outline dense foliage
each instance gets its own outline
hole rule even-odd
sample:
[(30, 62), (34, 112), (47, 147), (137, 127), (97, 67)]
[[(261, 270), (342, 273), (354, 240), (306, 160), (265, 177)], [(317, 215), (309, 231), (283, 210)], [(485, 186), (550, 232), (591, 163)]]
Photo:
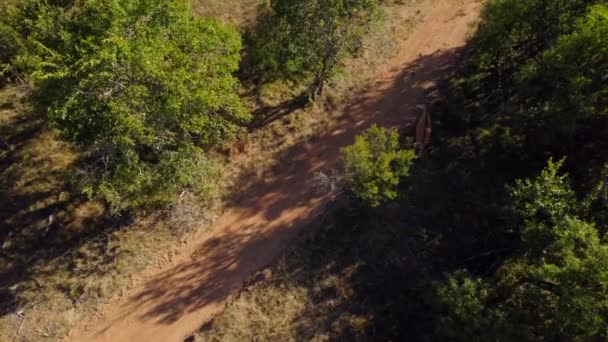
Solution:
[[(483, 15), (484, 20), (474, 40), (469, 62), (453, 82), (441, 106), (443, 126), (441, 142), (428, 162), (427, 172), (439, 170), (448, 181), (460, 181), (463, 185), (453, 187), (463, 204), (449, 203), (434, 196), (422, 196), (417, 199), (433, 200), (451, 214), (429, 219), (425, 217), (422, 222), (452, 226), (446, 233), (443, 253), (467, 246), (467, 252), (452, 255), (454, 261), (443, 264), (439, 269), (459, 268), (448, 272), (447, 280), (436, 283), (434, 297), (437, 335), (443, 338), (466, 341), (553, 340), (605, 340), (608, 332), (608, 245), (604, 242), (606, 222), (605, 179), (606, 148), (605, 131), (608, 124), (606, 113), (608, 77), (608, 8), (595, 1), (494, 0), (488, 3)], [(567, 157), (559, 162), (551, 162), (541, 171), (540, 163), (550, 156)], [(444, 161), (455, 154), (461, 155), (458, 161)], [(572, 177), (562, 174), (559, 170), (566, 170)]]
[(6, 78), (13, 69), (16, 61), (15, 60), (21, 52), (23, 48), (21, 40), (16, 31), (10, 26), (0, 22), (0, 80)]
[(361, 41), (378, 12), (378, 0), (278, 0), (272, 2), (271, 8), (264, 9), (256, 26), (251, 34), (248, 52), (250, 57), (252, 76), (262, 82), (283, 78), (306, 78), (309, 85), (311, 96), (316, 96), (321, 92), (325, 83), (339, 68), (346, 57), (355, 53), (361, 48)]
[(529, 117), (536, 121), (537, 130), (548, 128), (549, 143), (562, 140), (567, 143), (565, 152), (570, 154), (576, 150), (579, 144), (583, 144), (587, 141), (598, 139), (597, 134), (589, 127), (604, 120), (608, 112), (608, 61), (607, 57), (608, 51), (608, 8), (601, 6), (594, 6), (586, 17), (575, 25), (572, 33), (562, 35), (554, 46), (540, 54), (537, 60), (524, 68), (520, 76), (523, 89), (530, 96), (522, 100)]
[[(357, 137), (354, 144), (342, 149), (342, 162), (345, 174), (345, 182), (354, 195), (372, 207), (376, 207), (388, 200), (394, 200), (398, 194), (397, 190), (401, 177), (408, 175), (411, 166), (415, 157), (415, 153), (412, 147), (406, 148), (401, 147), (398, 133), (394, 130), (385, 129), (374, 125)], [(412, 141), (408, 141), (410, 146)]]
[(235, 135), (250, 117), (237, 93), (237, 81), (232, 75), (239, 67), (241, 45), (240, 36), (233, 30), (211, 19), (194, 19), (183, 1), (118, 1), (95, 0), (65, 7), (44, 2), (22, 1), (13, 11), (12, 21), (29, 47), (23, 59), (33, 78), (37, 102), (41, 109), (47, 111), (51, 123), (60, 130), (64, 137), (92, 151), (87, 169), (92, 173), (84, 189), (91, 195), (100, 195), (116, 209), (167, 202), (176, 190), (186, 187), (198, 193), (204, 192), (209, 184), (208, 176), (216, 172), (212, 161), (204, 155), (205, 149), (219, 144)]

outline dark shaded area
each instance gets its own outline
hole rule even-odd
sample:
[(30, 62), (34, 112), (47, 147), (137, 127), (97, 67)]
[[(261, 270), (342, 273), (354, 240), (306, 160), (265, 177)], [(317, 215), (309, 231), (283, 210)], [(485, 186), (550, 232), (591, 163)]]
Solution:
[[(45, 279), (67, 269), (77, 277), (86, 278), (94, 273), (102, 273), (112, 271), (115, 251), (108, 249), (108, 234), (130, 223), (131, 217), (107, 217), (96, 212), (87, 212), (87, 200), (81, 196), (71, 196), (74, 192), (66, 181), (69, 174), (68, 168), (61, 166), (66, 162), (56, 159), (66, 157), (62, 153), (70, 154), (57, 146), (42, 119), (17, 102), (28, 99), (16, 97), (1, 105), (0, 135), (2, 139), (0, 157), (0, 314), (4, 314), (23, 306), (33, 295), (43, 301)], [(67, 286), (61, 289), (74, 300), (83, 294), (84, 288), (75, 288)], [(82, 248), (85, 244), (90, 255), (83, 255)]]
[(275, 106), (269, 107), (265, 107), (263, 106), (255, 110), (252, 114), (254, 119), (249, 123), (248, 128), (253, 129), (260, 128), (269, 124), (272, 122), (292, 113), (298, 109), (304, 108), (310, 101), (310, 97), (305, 93)]
[[(297, 251), (286, 257), (293, 277), (308, 288), (311, 295), (309, 307), (295, 324), (296, 334), (306, 340), (321, 332), (328, 332), (331, 340), (397, 340), (405, 338), (418, 341), (428, 340), (433, 327), (431, 312), (425, 299), (428, 283), (430, 279), (428, 246), (433, 240), (414, 230), (405, 230), (403, 226), (408, 218), (396, 207), (364, 212), (361, 208), (342, 206), (335, 209), (321, 225), (321, 229), (303, 241)], [(362, 317), (365, 321), (363, 328), (349, 323), (348, 317)], [(332, 283), (325, 281), (328, 277), (338, 277), (341, 281)]]

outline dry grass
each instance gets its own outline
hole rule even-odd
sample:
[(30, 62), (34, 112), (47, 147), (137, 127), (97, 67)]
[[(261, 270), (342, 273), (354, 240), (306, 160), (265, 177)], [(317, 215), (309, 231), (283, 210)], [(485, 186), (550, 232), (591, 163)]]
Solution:
[(306, 289), (289, 282), (279, 287), (262, 284), (257, 285), (240, 294), (239, 298), (234, 302), (232, 307), (214, 321), (212, 329), (200, 334), (205, 341), (230, 342), (253, 341), (257, 340), (272, 341), (295, 341), (297, 332), (290, 323), (302, 315), (308, 302)]

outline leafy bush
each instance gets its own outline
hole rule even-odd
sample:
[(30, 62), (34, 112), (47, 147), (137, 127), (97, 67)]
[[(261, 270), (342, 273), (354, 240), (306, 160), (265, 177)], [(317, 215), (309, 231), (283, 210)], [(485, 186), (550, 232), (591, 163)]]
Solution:
[[(594, 159), (594, 165), (602, 165), (608, 161), (605, 157), (604, 127), (606, 123), (606, 105), (608, 101), (605, 75), (608, 71), (608, 54), (606, 48), (608, 41), (605, 0), (548, 1), (544, 0), (521, 1), (511, 0), (490, 0), (483, 13), (483, 22), (473, 42), (474, 46), (464, 72), (452, 84), (445, 117), (446, 131), (442, 135), (458, 133), (471, 139), (477, 157), (490, 158), (497, 168), (523, 172), (517, 176), (529, 176), (531, 171), (538, 170), (548, 155), (568, 156), (568, 164), (577, 165)], [(573, 177), (589, 176), (589, 171), (579, 167), (577, 171), (569, 170)], [(599, 167), (590, 167), (594, 178)], [(507, 172), (498, 173), (510, 178)], [(522, 163), (512, 163), (513, 158)]]
[(444, 314), (440, 315), (438, 319), (437, 335), (455, 341), (470, 341), (473, 336), (479, 341), (485, 341), (496, 340), (491, 330), (492, 324), (496, 317), (492, 317), (492, 314), (488, 312), (486, 306), (492, 290), (488, 284), (481, 279), (472, 277), (465, 271), (458, 271), (453, 274), (449, 275), (447, 280), (436, 285), (436, 306), (435, 310)]
[[(488, 2), (482, 13), (483, 21), (476, 36), (473, 40), (474, 48), (468, 61), (465, 76), (453, 84), (458, 91), (453, 93), (449, 102), (454, 106), (458, 101), (476, 99), (461, 115), (453, 116), (490, 130), (504, 132), (493, 136), (499, 153), (527, 144), (524, 156), (544, 160), (546, 155), (539, 151), (550, 149), (554, 155), (568, 155), (570, 161), (574, 161), (573, 153), (579, 140), (590, 134), (589, 119), (598, 117), (590, 114), (591, 109), (602, 113), (601, 105), (605, 97), (600, 89), (602, 69), (605, 64), (603, 24), (598, 9), (593, 10), (594, 24), (581, 22), (592, 20), (584, 16), (594, 4), (606, 4), (606, 0), (532, 0), (528, 1), (506, 0), (494, 0)], [(573, 51), (581, 51), (580, 56)]]
[(264, 82), (280, 78), (310, 78), (310, 90), (312, 96), (318, 95), (327, 79), (337, 70), (345, 57), (358, 51), (362, 44), (361, 40), (377, 14), (378, 0), (340, 0), (336, 1), (314, 0), (279, 0), (272, 2), (271, 8), (263, 10), (251, 35), (248, 52), (251, 60), (252, 72), (260, 81)]
[[(451, 181), (468, 178), (470, 183), (452, 198), (462, 200), (465, 204), (440, 209), (433, 212), (457, 211), (454, 221), (440, 222), (456, 233), (445, 238), (445, 245), (452, 245), (450, 258), (463, 246), (473, 246), (463, 259), (452, 264), (467, 271), (450, 272), (446, 281), (437, 284), (435, 295), (437, 313), (436, 330), (439, 336), (457, 340), (606, 340), (608, 332), (608, 245), (602, 240), (606, 227), (605, 182), (595, 186), (600, 178), (605, 178), (605, 138), (607, 93), (605, 76), (608, 72), (608, 13), (605, 0), (546, 1), (493, 0), (488, 2), (470, 59), (459, 80), (454, 84), (446, 101), (450, 107), (440, 127), (445, 127), (443, 149), (453, 154), (436, 155), (438, 163), (455, 175)], [(547, 155), (568, 155), (567, 161), (550, 162), (537, 177), (530, 178)], [(476, 222), (464, 224), (458, 220), (464, 216), (473, 216)], [(524, 178), (505, 188), (504, 182), (511, 183), (513, 178)], [(475, 207), (465, 205), (470, 198), (475, 198)], [(498, 213), (496, 218), (487, 218), (487, 213)], [(477, 231), (470, 227), (480, 221)], [(566, 169), (571, 177), (561, 172)]]
[(397, 188), (401, 177), (408, 175), (415, 156), (410, 140), (407, 144), (408, 148), (402, 148), (399, 142), (399, 135), (394, 129), (388, 130), (374, 125), (357, 137), (354, 144), (343, 149), (341, 153), (345, 174), (345, 181), (352, 192), (359, 198), (373, 207), (379, 206), (383, 201), (395, 199), (398, 195)]
[(250, 116), (237, 94), (237, 81), (232, 74), (239, 68), (241, 41), (237, 32), (212, 19), (194, 19), (184, 1), (176, 0), (154, 1), (119, 1), (95, 0), (64, 7), (55, 6), (40, 2), (23, 1), (16, 11), (14, 20), (30, 43), (27, 58), (35, 84), (37, 104), (46, 110), (51, 123), (59, 129), (64, 137), (90, 150), (89, 177), (85, 177), (87, 194), (104, 198), (117, 210), (133, 207), (166, 203), (177, 189), (187, 187), (200, 191), (207, 188), (205, 176), (216, 173), (204, 153), (210, 147), (216, 146), (236, 135)]

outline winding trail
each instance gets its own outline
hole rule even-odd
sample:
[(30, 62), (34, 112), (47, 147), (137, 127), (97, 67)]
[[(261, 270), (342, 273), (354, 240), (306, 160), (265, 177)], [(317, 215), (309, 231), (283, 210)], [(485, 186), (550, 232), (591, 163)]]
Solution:
[(376, 79), (359, 94), (353, 94), (353, 100), (342, 117), (328, 132), (291, 151), (289, 161), (266, 175), (264, 180), (249, 188), (247, 198), (227, 209), (214, 223), (214, 229), (206, 233), (170, 263), (151, 273), (124, 295), (102, 306), (98, 320), (80, 324), (68, 337), (73, 341), (119, 342), (124, 341), (166, 342), (180, 341), (223, 309), (227, 298), (239, 290), (245, 280), (257, 270), (271, 263), (298, 233), (320, 213), (328, 199), (308, 186), (313, 172), (332, 168), (336, 163), (340, 148), (353, 142), (356, 135), (373, 123), (385, 126), (404, 126), (413, 123), (418, 113), (416, 106), (429, 101), (437, 82), (446, 76), (457, 60), (460, 51), (473, 28), (471, 24), (477, 21), (482, 4), (480, 0), (420, 0), (415, 6), (425, 16), (402, 42), (399, 54), (385, 66)]

